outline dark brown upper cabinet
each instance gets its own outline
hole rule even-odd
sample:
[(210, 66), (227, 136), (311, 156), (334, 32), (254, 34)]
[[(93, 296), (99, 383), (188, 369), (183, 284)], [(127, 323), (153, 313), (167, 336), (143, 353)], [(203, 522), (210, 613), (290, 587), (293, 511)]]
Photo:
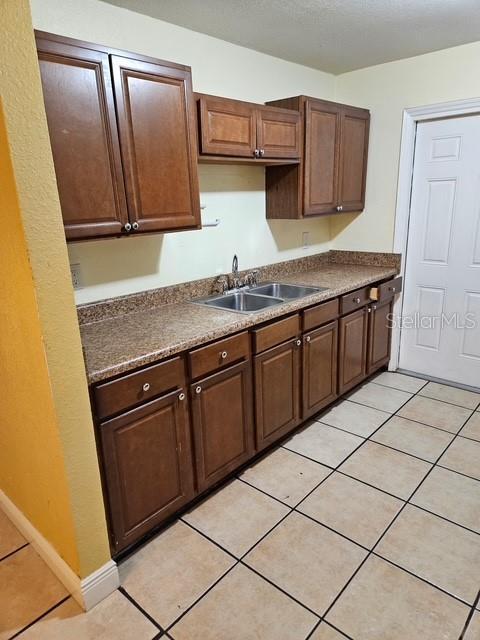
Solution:
[(364, 207), (370, 114), (367, 110), (303, 96), (274, 101), (270, 104), (300, 111), (303, 119), (304, 154), (299, 166), (268, 167), (266, 175), (267, 218), (294, 219), (352, 211), (362, 211)]
[(200, 228), (200, 214), (195, 116), (190, 68), (179, 65), (36, 31), (37, 47), (49, 130), (67, 241), (146, 232), (160, 232)]
[(290, 159), (297, 161), (301, 153), (301, 125), (300, 114), (290, 110), (201, 94), (196, 94), (199, 123), (199, 162), (210, 162), (218, 156), (218, 160), (240, 158), (256, 161), (260, 164), (265, 161), (277, 162)]
[(46, 112), (61, 207), (67, 239), (71, 240), (120, 234), (128, 218), (108, 54), (61, 41), (52, 40), (37, 33), (37, 46)]

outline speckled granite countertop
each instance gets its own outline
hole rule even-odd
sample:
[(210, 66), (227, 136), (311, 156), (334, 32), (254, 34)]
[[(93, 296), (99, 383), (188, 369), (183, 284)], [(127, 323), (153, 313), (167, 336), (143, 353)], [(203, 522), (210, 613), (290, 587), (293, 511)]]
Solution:
[(372, 266), (361, 264), (332, 264), (327, 262), (305, 271), (279, 277), (281, 282), (302, 284), (328, 288), (326, 290), (299, 300), (287, 302), (254, 314), (241, 314), (198, 305), (185, 301), (162, 305), (81, 325), (81, 331), (88, 381), (94, 383), (186, 350), (199, 345), (332, 298), (383, 279), (391, 277), (398, 273), (398, 266)]

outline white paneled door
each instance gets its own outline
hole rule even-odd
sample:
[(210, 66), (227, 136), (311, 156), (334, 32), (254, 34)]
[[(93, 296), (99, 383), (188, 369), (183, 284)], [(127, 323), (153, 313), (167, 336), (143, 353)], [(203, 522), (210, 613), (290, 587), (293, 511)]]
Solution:
[(403, 369), (470, 386), (480, 387), (480, 115), (418, 123), (417, 129), (405, 276), (399, 366)]

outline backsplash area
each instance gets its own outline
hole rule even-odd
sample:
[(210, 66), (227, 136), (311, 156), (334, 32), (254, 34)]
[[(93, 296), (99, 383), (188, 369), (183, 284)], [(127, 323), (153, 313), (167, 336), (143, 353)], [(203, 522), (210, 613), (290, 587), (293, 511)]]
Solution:
[[(75, 292), (77, 304), (81, 304), (221, 274), (230, 271), (233, 254), (238, 254), (240, 269), (248, 269), (255, 266), (299, 258), (329, 250), (330, 234), (328, 217), (311, 220), (265, 220), (265, 172), (264, 167), (200, 165), (199, 170), (202, 211), (202, 221), (207, 223), (218, 218), (221, 222), (215, 227), (206, 227), (200, 230), (69, 244), (70, 264), (80, 264), (82, 287)], [(308, 236), (305, 243), (304, 233)]]
[[(218, 280), (218, 276), (208, 278), (191, 280), (174, 285), (158, 288), (123, 296), (107, 299), (78, 306), (77, 310), (80, 324), (85, 324), (166, 304), (176, 303), (198, 297), (210, 295), (213, 291)], [(391, 267), (398, 270), (400, 266), (400, 255), (391, 253), (360, 252), (331, 250), (302, 258), (279, 262), (258, 267), (258, 277), (260, 281), (273, 279), (317, 268), (322, 265), (335, 264), (367, 265), (372, 266)], [(246, 272), (240, 272), (241, 277)]]

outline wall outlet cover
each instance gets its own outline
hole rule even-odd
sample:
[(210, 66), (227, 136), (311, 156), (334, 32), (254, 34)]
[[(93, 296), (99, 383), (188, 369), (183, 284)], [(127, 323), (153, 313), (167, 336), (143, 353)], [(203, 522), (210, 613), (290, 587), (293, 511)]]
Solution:
[(74, 290), (82, 289), (83, 285), (81, 271), (81, 267), (79, 263), (74, 264), (70, 264), (70, 268), (71, 272), (72, 282)]
[(303, 248), (308, 248), (309, 244), (309, 231), (304, 231), (302, 234), (302, 242)]

